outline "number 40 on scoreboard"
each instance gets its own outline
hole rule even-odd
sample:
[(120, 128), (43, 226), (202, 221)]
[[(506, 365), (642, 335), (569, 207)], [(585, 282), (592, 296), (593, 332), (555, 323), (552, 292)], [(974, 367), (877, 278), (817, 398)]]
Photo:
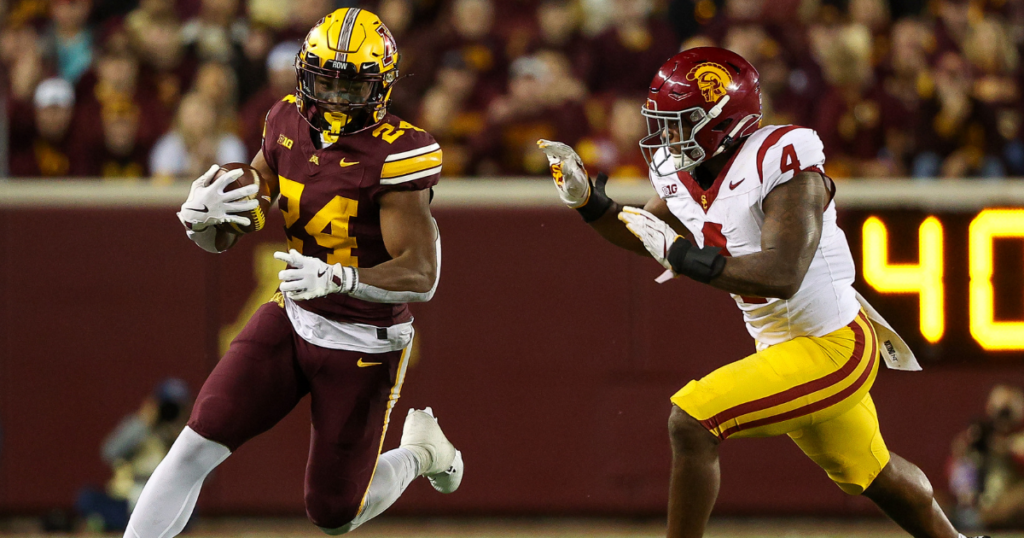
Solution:
[[(915, 293), (919, 295), (921, 333), (928, 342), (937, 343), (945, 332), (944, 236), (942, 224), (935, 216), (929, 217), (919, 226), (919, 256), (917, 264), (890, 264), (888, 258), (888, 230), (882, 220), (873, 216), (864, 221), (862, 231), (862, 248), (863, 274), (865, 281), (877, 291), (885, 293)], [(984, 350), (1024, 350), (1024, 321), (996, 321), (994, 308), (995, 292), (993, 281), (993, 241), (1000, 238), (1024, 238), (1024, 209), (988, 209), (979, 213), (969, 225), (969, 314), (971, 335)]]

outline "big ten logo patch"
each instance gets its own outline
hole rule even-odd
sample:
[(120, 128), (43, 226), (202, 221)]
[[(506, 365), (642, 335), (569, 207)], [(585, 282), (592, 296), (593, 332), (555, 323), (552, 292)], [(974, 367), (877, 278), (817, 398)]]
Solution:
[(278, 138), (277, 143), (287, 149), (292, 149), (294, 141), (282, 134)]

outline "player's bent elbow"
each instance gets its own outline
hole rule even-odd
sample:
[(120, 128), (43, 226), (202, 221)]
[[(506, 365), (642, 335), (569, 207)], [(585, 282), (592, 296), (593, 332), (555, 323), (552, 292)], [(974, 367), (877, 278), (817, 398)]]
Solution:
[(413, 293), (415, 300), (412, 302), (427, 302), (432, 298), (436, 289), (436, 274), (432, 273), (427, 275), (423, 275), (423, 278), (417, 280), (417, 285), (411, 286), (409, 291)]

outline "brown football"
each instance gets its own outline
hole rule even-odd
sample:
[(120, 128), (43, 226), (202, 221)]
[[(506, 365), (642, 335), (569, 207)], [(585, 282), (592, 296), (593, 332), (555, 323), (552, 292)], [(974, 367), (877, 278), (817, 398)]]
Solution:
[(245, 234), (260, 230), (264, 227), (271, 203), (276, 190), (270, 182), (265, 180), (259, 172), (246, 163), (231, 163), (222, 165), (214, 177), (215, 180), (231, 170), (242, 169), (243, 173), (239, 178), (225, 187), (225, 193), (252, 184), (256, 184), (260, 187), (255, 197), (259, 203), (258, 207), (250, 211), (238, 213), (236, 214), (249, 218), (251, 225), (243, 226), (233, 223), (225, 223), (217, 226), (222, 230), (237, 234)]

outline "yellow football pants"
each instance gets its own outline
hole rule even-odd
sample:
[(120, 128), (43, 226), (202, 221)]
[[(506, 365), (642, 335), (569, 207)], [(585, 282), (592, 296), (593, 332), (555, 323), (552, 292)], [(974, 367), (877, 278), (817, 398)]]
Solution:
[(672, 402), (700, 422), (712, 433), (723, 440), (732, 437), (764, 437), (786, 434), (848, 494), (860, 494), (865, 490), (891, 458), (880, 433), (875, 407), (869, 393), (878, 370), (877, 336), (864, 314), (860, 313), (849, 325), (821, 337), (801, 337), (773, 346), (716, 370), (700, 380), (691, 381), (671, 398)]

